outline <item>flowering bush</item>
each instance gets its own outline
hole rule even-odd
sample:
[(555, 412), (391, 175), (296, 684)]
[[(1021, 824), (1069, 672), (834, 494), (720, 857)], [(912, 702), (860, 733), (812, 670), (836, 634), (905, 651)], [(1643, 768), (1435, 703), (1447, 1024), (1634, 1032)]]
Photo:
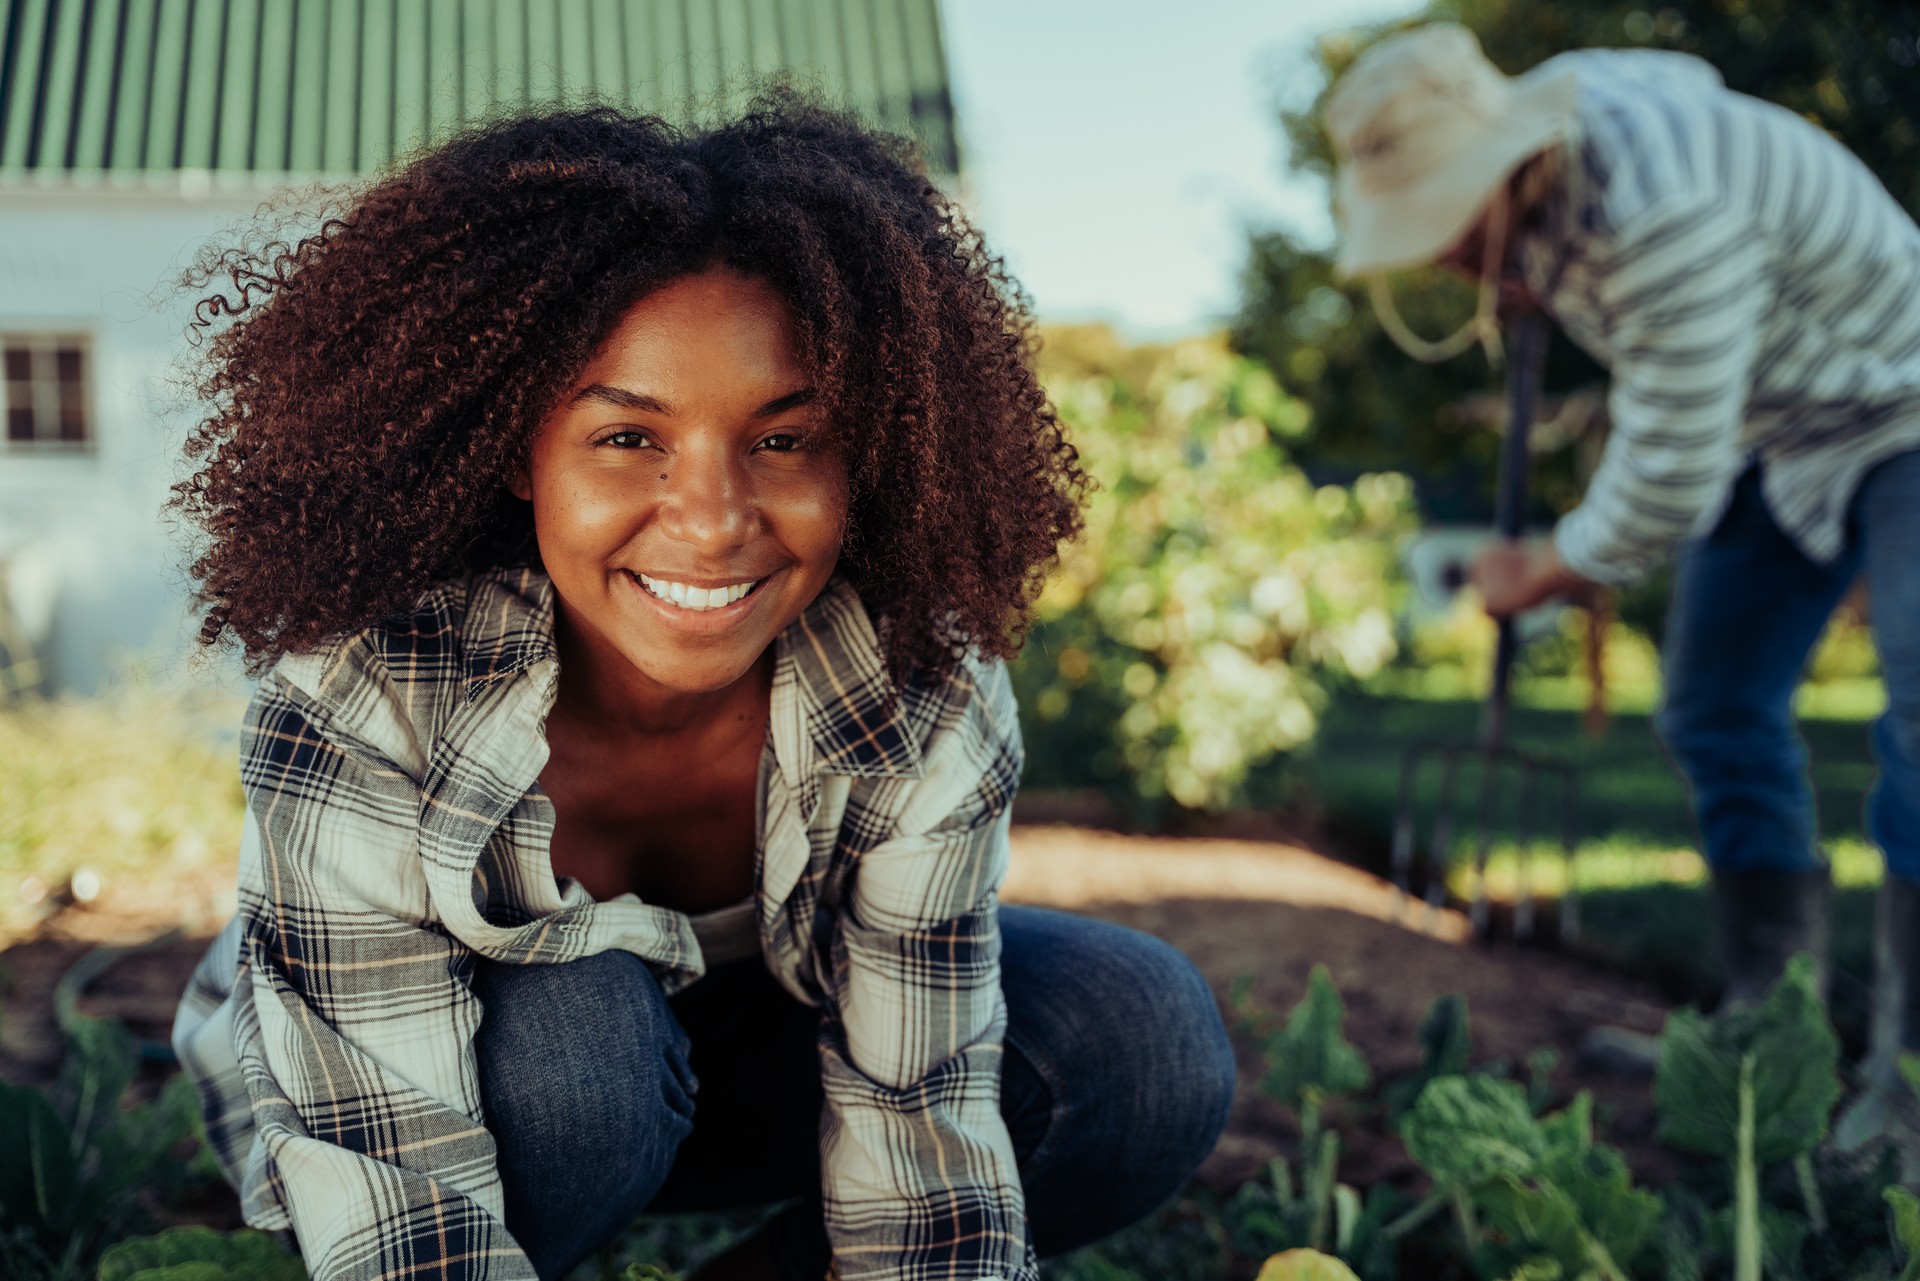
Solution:
[(1235, 801), (1252, 768), (1312, 738), (1329, 676), (1366, 678), (1395, 656), (1396, 543), (1412, 526), (1411, 486), (1397, 473), (1366, 474), (1349, 487), (1313, 485), (1285, 448), (1309, 426), (1305, 406), (1283, 393), (1262, 365), (1233, 354), (1218, 340), (1194, 340), (1163, 348), (1121, 349), (1099, 331), (1058, 331), (1050, 335), (1042, 363), (1050, 391), (1098, 488), (1091, 499), (1086, 537), (1069, 550), (1039, 602), (1040, 625), (1014, 672), (1025, 708), (1035, 783), (1095, 785), (1190, 808), (1218, 807)]

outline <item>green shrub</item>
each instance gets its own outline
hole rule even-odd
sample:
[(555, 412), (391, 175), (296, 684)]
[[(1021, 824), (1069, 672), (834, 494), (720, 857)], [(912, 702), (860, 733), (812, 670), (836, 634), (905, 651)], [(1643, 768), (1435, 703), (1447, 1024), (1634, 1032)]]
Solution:
[(1282, 392), (1263, 366), (1232, 354), (1218, 341), (1194, 340), (1167, 347), (1093, 352), (1072, 333), (1050, 337), (1042, 373), (1098, 490), (1091, 497), (1086, 538), (1070, 549), (1039, 602), (1039, 627), (1015, 671), (1030, 740), (1031, 780), (1040, 785), (1097, 785), (1121, 795), (1193, 808), (1223, 807), (1237, 800), (1251, 770), (1313, 737), (1328, 681), (1371, 676), (1395, 655), (1393, 618), (1400, 591), (1396, 544), (1412, 525), (1410, 485), (1397, 473), (1366, 474), (1349, 487), (1315, 486), (1292, 460), (1285, 445), (1308, 426), (1305, 407)]

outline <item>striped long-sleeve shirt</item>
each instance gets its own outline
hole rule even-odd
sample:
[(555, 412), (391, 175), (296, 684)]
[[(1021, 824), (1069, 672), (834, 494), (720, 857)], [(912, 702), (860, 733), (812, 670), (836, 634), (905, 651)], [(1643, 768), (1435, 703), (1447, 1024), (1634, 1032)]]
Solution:
[(1709, 63), (1672, 52), (1583, 51), (1555, 60), (1576, 69), (1580, 107), (1564, 188), (1537, 228), (1518, 240), (1518, 259), (1528, 284), (1566, 331), (1610, 370), (1612, 433), (1584, 499), (1555, 529), (1556, 550), (1568, 568), (1600, 582), (1625, 583), (1644, 575), (1680, 540), (1717, 522), (1737, 474), (1753, 459), (1762, 463), (1765, 498), (1777, 523), (1813, 560), (1828, 562), (1843, 549), (1847, 505), (1863, 474), (1886, 457), (1920, 447), (1920, 231), (1859, 160), (1812, 124), (1785, 110), (1727, 89)]
[[(505, 1226), (494, 1138), (485, 1127), (473, 1039), (483, 1012), (468, 983), (476, 957), (521, 964), (559, 963), (619, 947), (645, 958), (670, 992), (704, 972), (699, 946), (684, 914), (624, 895), (602, 902), (550, 870), (551, 803), (537, 785), (557, 673), (551, 582), (535, 570), (502, 570), (436, 589), (408, 616), (279, 663), (253, 699), (243, 736), (241, 769), (248, 814), (239, 870), (240, 909), (196, 972), (175, 1023), (174, 1044), (201, 1093), (209, 1137), (254, 1227), (293, 1231), (311, 1274), (322, 1281), (533, 1278), (533, 1269)], [(873, 629), (855, 591), (836, 581), (777, 640), (768, 740), (759, 769), (755, 898), (762, 955), (791, 994), (820, 1009), (823, 1198), (838, 1275), (850, 1281), (1032, 1281), (1036, 1274), (1013, 1151), (998, 1108), (1003, 1022), (996, 902), (1021, 754), (1015, 705), (1001, 664), (967, 662), (947, 681), (891, 693)]]

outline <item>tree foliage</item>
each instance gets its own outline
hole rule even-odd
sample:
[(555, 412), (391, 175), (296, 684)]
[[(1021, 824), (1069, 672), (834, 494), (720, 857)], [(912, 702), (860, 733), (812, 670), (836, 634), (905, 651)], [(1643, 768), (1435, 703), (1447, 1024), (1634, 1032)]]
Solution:
[[(1784, 0), (1685, 0), (1661, 7), (1634, 0), (1442, 0), (1407, 20), (1326, 37), (1313, 53), (1311, 73), (1282, 93), (1281, 120), (1296, 171), (1324, 176), (1331, 173), (1331, 151), (1319, 121), (1327, 87), (1369, 43), (1390, 32), (1431, 20), (1459, 21), (1474, 31), (1495, 64), (1515, 75), (1560, 52), (1584, 47), (1639, 47), (1677, 50), (1702, 56), (1719, 68), (1730, 87), (1783, 105), (1812, 119), (1860, 156), (1911, 213), (1920, 206), (1920, 10), (1898, 0), (1844, 0), (1815, 6)], [(1428, 513), (1441, 518), (1484, 519), (1489, 511), (1497, 443), (1473, 397), (1491, 390), (1493, 375), (1477, 352), (1437, 366), (1419, 366), (1394, 347), (1379, 329), (1361, 289), (1332, 280), (1330, 250), (1283, 230), (1254, 235), (1233, 340), (1239, 350), (1268, 362), (1284, 387), (1310, 405), (1316, 427), (1294, 450), (1309, 471), (1326, 480), (1389, 466), (1413, 471)], [(1433, 335), (1450, 330), (1471, 314), (1469, 287), (1426, 270), (1395, 280), (1402, 310), (1416, 329)], [(1541, 462), (1535, 480), (1543, 518), (1578, 501), (1578, 467), (1564, 455)], [(1565, 341), (1556, 341), (1547, 373), (1549, 391), (1591, 385), (1603, 375)]]

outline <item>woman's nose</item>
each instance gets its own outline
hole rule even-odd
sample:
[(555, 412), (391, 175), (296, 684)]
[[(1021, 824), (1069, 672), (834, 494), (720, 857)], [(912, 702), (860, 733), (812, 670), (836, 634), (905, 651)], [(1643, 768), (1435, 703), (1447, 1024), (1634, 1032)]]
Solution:
[(748, 484), (736, 462), (718, 450), (685, 450), (668, 464), (665, 481), (665, 497), (660, 514), (662, 529), (668, 536), (706, 552), (724, 551), (740, 545), (751, 536), (757, 519)]

